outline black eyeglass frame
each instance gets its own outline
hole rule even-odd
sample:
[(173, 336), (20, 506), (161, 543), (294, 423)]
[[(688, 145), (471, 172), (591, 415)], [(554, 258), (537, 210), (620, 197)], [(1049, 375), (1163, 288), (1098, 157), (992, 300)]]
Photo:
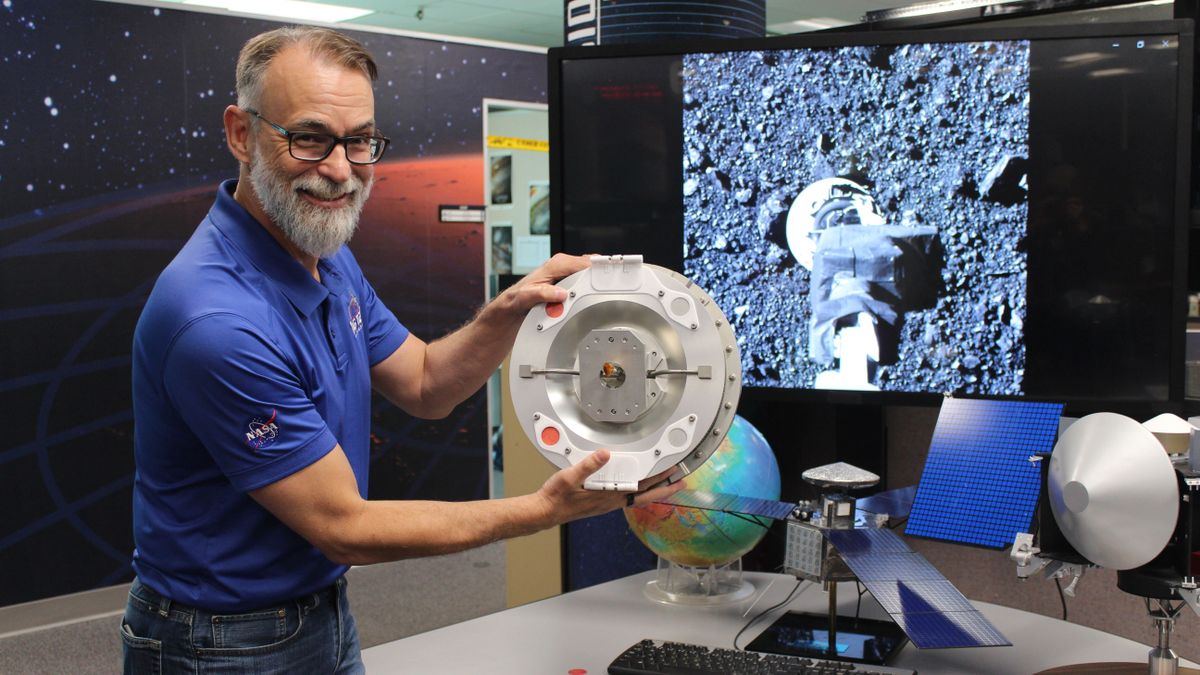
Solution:
[[(252, 108), (244, 108), (243, 110), (263, 121), (288, 140), (288, 149), (291, 156), (299, 161), (316, 162), (324, 161), (338, 145), (342, 145), (348, 162), (357, 165), (371, 165), (380, 161), (390, 143), (390, 139), (383, 136), (358, 134), (349, 136), (340, 137), (329, 134), (307, 131), (291, 131), (269, 120)], [(294, 135), (305, 135), (333, 139), (325, 153), (320, 158), (298, 157), (293, 150)], [(369, 162), (357, 161), (350, 158), (348, 142), (362, 139), (382, 144), (377, 154)]]

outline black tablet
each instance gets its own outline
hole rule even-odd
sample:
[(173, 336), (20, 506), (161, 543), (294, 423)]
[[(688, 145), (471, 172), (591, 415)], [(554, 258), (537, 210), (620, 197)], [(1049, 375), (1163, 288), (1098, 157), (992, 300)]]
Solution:
[(906, 643), (907, 637), (893, 621), (838, 616), (835, 651), (830, 650), (829, 616), (825, 614), (787, 612), (749, 643), (745, 649), (752, 651), (803, 656), (879, 665), (884, 665)]

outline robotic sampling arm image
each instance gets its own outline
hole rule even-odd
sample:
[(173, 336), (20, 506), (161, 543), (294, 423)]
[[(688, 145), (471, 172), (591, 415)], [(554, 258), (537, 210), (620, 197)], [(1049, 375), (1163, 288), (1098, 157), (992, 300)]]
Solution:
[(819, 180), (803, 189), (789, 208), (786, 224), (787, 245), (798, 262), (811, 272), (809, 354), (815, 362), (828, 369), (817, 375), (817, 388), (877, 390), (876, 365), (894, 359), (899, 325), (905, 312), (934, 307), (938, 269), (937, 228), (925, 226), (889, 225), (866, 187), (846, 178), (836, 177)]

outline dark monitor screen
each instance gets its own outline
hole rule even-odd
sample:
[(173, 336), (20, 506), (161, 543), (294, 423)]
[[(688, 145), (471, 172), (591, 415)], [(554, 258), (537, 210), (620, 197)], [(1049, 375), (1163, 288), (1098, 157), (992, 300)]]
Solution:
[(1192, 33), (1187, 21), (1083, 27), (792, 36), (759, 40), (550, 50), (554, 248), (572, 253), (642, 253), (647, 261), (681, 271), (710, 294), (733, 324), (741, 353), (746, 388), (806, 394), (852, 390), (928, 400), (941, 393), (1105, 402), (1164, 402), (1181, 400)]

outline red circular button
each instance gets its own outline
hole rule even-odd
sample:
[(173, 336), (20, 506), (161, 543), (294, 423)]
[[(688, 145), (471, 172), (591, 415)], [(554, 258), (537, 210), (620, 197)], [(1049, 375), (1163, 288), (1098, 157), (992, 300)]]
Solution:
[(554, 446), (560, 441), (560, 433), (556, 427), (548, 426), (541, 431), (541, 439), (544, 445), (549, 446)]
[(558, 318), (563, 314), (564, 308), (564, 304), (560, 302), (558, 303), (548, 303), (546, 307), (546, 313), (551, 318)]

